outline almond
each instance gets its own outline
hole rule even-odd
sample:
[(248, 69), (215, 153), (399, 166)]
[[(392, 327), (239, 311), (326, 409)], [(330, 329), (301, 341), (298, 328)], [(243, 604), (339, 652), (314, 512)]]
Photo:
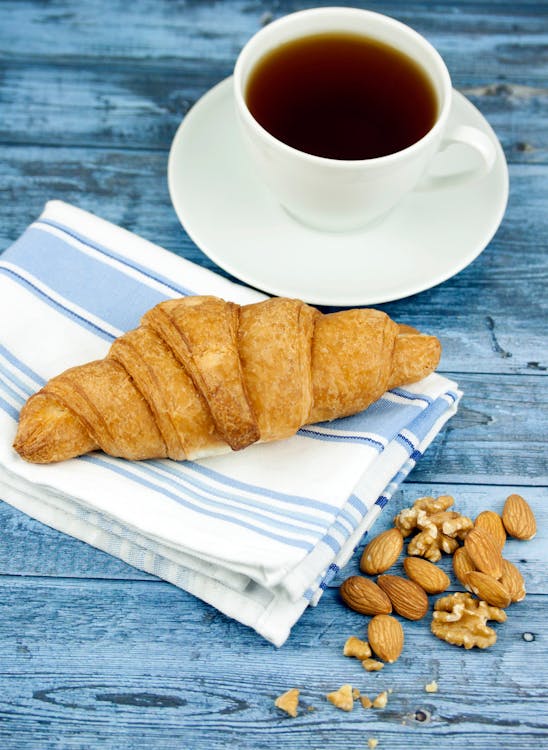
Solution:
[(396, 562), (403, 548), (403, 536), (400, 530), (396, 528), (391, 528), (377, 536), (368, 543), (362, 554), (360, 562), (360, 570), (369, 575), (375, 575), (383, 572), (387, 570)]
[(371, 647), (375, 654), (381, 659), (386, 662), (391, 663), (395, 662), (399, 657), (403, 648), (404, 642), (404, 633), (400, 622), (390, 615), (381, 614), (372, 618), (368, 626), (368, 640)]
[(403, 617), (410, 620), (418, 620), (425, 616), (428, 609), (428, 599), (424, 590), (416, 583), (400, 576), (388, 575), (382, 575), (377, 578), (377, 583), (388, 596), (395, 611)]
[(506, 532), (501, 518), (497, 513), (487, 510), (480, 513), (475, 520), (474, 526), (483, 528), (494, 538), (501, 550), (503, 548), (506, 541)]
[(466, 577), (469, 572), (476, 570), (475, 566), (467, 552), (465, 547), (459, 547), (454, 553), (452, 561), (454, 573), (458, 580), (469, 590), (469, 585), (467, 582)]
[(403, 565), (406, 573), (409, 578), (414, 581), (429, 594), (437, 594), (446, 590), (450, 584), (450, 579), (439, 567), (428, 561), (419, 557), (408, 557), (403, 560)]
[(479, 571), (473, 571), (467, 574), (467, 581), (472, 591), (480, 599), (495, 607), (506, 608), (511, 602), (511, 595), (503, 585), (491, 576)]
[(512, 494), (506, 500), (502, 514), (502, 520), (508, 534), (513, 537), (522, 540), (527, 540), (532, 539), (535, 535), (537, 530), (535, 517), (528, 503), (520, 495)]
[(467, 535), (464, 541), (464, 545), (475, 567), (480, 571), (497, 579), (502, 575), (502, 556), (501, 551), (491, 534), (481, 527), (474, 527)]
[(342, 583), (339, 590), (340, 595), (344, 603), (353, 610), (366, 615), (387, 614), (392, 611), (392, 606), (389, 598), (381, 588), (372, 581), (360, 576), (351, 576)]
[(525, 582), (518, 568), (511, 562), (503, 558), (503, 571), (500, 580), (501, 585), (509, 592), (512, 602), (518, 602), (523, 600), (526, 595)]

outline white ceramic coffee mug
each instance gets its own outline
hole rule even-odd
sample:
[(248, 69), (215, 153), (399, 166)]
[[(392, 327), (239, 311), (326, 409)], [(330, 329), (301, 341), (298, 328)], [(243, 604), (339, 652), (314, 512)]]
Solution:
[[(283, 17), (260, 30), (246, 44), (238, 57), (234, 72), (235, 105), (245, 143), (259, 175), (290, 214), (306, 225), (325, 231), (343, 231), (357, 228), (385, 214), (413, 189), (440, 189), (484, 176), (490, 171), (495, 161), (496, 153), (494, 145), (485, 134), (473, 127), (458, 127), (448, 130), (448, 121), (452, 97), (452, 85), (445, 63), (431, 44), (411, 28), (387, 16), (355, 8), (336, 7), (305, 10)], [(436, 93), (438, 108), (437, 120), (427, 134), (407, 148), (388, 155), (370, 159), (342, 160), (312, 155), (296, 149), (275, 138), (254, 119), (245, 101), (246, 85), (255, 66), (263, 56), (284, 43), (315, 34), (343, 32), (362, 35), (393, 47), (412, 58), (428, 75)], [(454, 143), (463, 143), (475, 150), (479, 156), (473, 169), (437, 177), (429, 177), (427, 172), (437, 152)]]

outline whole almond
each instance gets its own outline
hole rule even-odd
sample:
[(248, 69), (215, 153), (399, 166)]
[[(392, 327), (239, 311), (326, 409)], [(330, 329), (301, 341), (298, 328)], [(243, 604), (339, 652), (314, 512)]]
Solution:
[(493, 577), (479, 571), (473, 571), (467, 574), (467, 581), (472, 591), (480, 599), (495, 607), (506, 608), (511, 602), (511, 595), (503, 585)]
[(476, 570), (474, 564), (464, 546), (458, 548), (454, 553), (452, 561), (454, 573), (458, 580), (469, 590), (470, 590), (466, 577), (468, 573)]
[(390, 575), (382, 575), (377, 578), (377, 583), (389, 597), (395, 611), (403, 617), (410, 620), (417, 620), (421, 619), (426, 615), (428, 608), (428, 598), (423, 588), (413, 581), (400, 576)]
[(520, 495), (512, 494), (507, 499), (504, 506), (502, 514), (502, 520), (508, 534), (513, 537), (522, 540), (527, 540), (531, 539), (535, 536), (537, 529), (535, 516), (528, 503)]
[(475, 520), (474, 526), (484, 528), (494, 538), (501, 550), (503, 548), (506, 541), (506, 532), (501, 518), (497, 513), (487, 510), (480, 513)]
[(396, 562), (403, 548), (403, 536), (400, 530), (395, 527), (383, 532), (370, 541), (365, 548), (362, 554), (360, 562), (360, 570), (369, 575), (375, 575), (383, 572), (387, 570)]
[(404, 642), (404, 633), (400, 622), (390, 615), (381, 614), (372, 618), (368, 626), (368, 640), (371, 647), (375, 654), (381, 659), (386, 662), (391, 663), (395, 662), (399, 657), (403, 648)]
[(340, 595), (344, 603), (353, 610), (365, 615), (388, 614), (392, 611), (392, 606), (389, 598), (379, 586), (369, 579), (359, 576), (351, 576), (342, 583), (339, 590)]
[(474, 527), (467, 535), (464, 541), (464, 546), (476, 568), (480, 571), (497, 579), (502, 575), (502, 555), (499, 547), (491, 534), (481, 527)]
[(511, 562), (503, 558), (503, 570), (501, 578), (499, 579), (501, 584), (510, 594), (512, 602), (518, 602), (523, 600), (526, 595), (525, 582), (518, 568)]
[(437, 566), (430, 562), (420, 557), (406, 557), (403, 562), (404, 569), (408, 577), (420, 586), (429, 594), (437, 594), (446, 590), (450, 584), (450, 580), (446, 573)]

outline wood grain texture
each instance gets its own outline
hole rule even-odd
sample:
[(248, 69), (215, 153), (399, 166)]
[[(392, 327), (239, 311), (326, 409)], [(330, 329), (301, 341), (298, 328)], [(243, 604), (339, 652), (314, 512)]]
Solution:
[[(318, 607), (307, 611), (281, 650), (188, 594), (0, 504), (0, 746), (2, 750), (179, 749), (306, 750), (364, 748), (370, 736), (379, 739), (379, 750), (458, 748), (516, 750), (545, 747), (548, 738), (546, 620), (548, 542), (546, 446), (548, 203), (548, 18), (543, 1), (373, 0), (352, 4), (393, 15), (423, 33), (443, 53), (455, 85), (482, 111), (499, 136), (510, 166), (511, 192), (507, 213), (494, 239), (478, 259), (454, 278), (419, 295), (381, 306), (393, 317), (439, 335), (443, 345), (441, 370), (458, 380), (465, 393), (459, 412), (431, 447), (374, 526), (374, 534), (388, 527), (394, 514), (424, 494), (453, 494), (458, 509), (473, 517), (485, 507), (500, 511), (507, 495), (517, 491), (530, 502), (538, 518), (539, 534), (530, 542), (508, 541), (504, 554), (522, 569), (529, 596), (510, 608), (507, 624), (497, 625), (498, 643), (486, 652), (466, 652), (434, 639), (426, 622), (404, 622), (406, 644), (401, 660), (374, 675), (341, 654), (347, 635), (365, 636), (366, 619), (342, 606), (336, 589), (345, 576), (357, 573), (363, 540), (348, 567), (333, 580)], [(209, 87), (229, 74), (241, 45), (264, 23), (306, 5), (288, 0), (133, 0), (131, 4), (117, 0), (0, 0), (0, 250), (16, 239), (49, 199), (58, 198), (88, 209), (206, 267), (220, 270), (186, 237), (170, 204), (166, 181), (167, 154), (175, 130), (190, 107)], [(325, 701), (325, 693), (349, 681), (372, 698), (382, 689), (393, 688), (386, 710), (342, 713)], [(300, 715), (292, 720), (274, 708), (273, 699), (293, 685), (302, 689)], [(440, 693), (425, 694), (424, 685), (436, 678)], [(450, 573), (450, 558), (444, 557), (439, 565)]]
[[(358, 662), (342, 656), (343, 643), (351, 633), (363, 637), (366, 618), (342, 607), (333, 588), (326, 593), (320, 607), (305, 614), (284, 649), (278, 652), (220, 615), (165, 584), (106, 582), (16, 581), (0, 580), (0, 651), (5, 685), (0, 698), (3, 747), (42, 749), (62, 747), (151, 747), (275, 748), (284, 747), (345, 749), (364, 746), (364, 738), (375, 735), (387, 747), (460, 748), (465, 736), (469, 746), (483, 750), (487, 747), (522, 750), (547, 735), (545, 666), (527, 669), (524, 665), (542, 661), (544, 649), (541, 628), (546, 598), (533, 595), (511, 610), (507, 623), (497, 626), (498, 642), (489, 652), (466, 652), (434, 639), (426, 621), (404, 623), (406, 643), (401, 659), (376, 674), (366, 674)], [(367, 712), (357, 705), (351, 714), (343, 714), (325, 701), (325, 694), (348, 681), (372, 698), (383, 689), (393, 689), (386, 710)], [(293, 721), (274, 708), (274, 698), (292, 686), (302, 690), (301, 714)], [(423, 686), (436, 678), (440, 693), (427, 695)]]
[[(516, 165), (511, 167), (511, 198), (504, 220), (494, 239), (478, 259), (454, 278), (418, 296), (379, 306), (394, 318), (439, 335), (443, 346), (441, 369), (447, 372), (513, 373), (546, 374), (545, 322), (548, 315), (548, 304), (545, 291), (548, 274), (548, 215), (544, 208), (548, 203), (548, 165)], [(0, 145), (3, 174), (1, 187), (3, 223), (0, 227), (0, 247), (7, 247), (41, 211), (47, 198), (61, 198), (132, 230), (182, 256), (226, 275), (194, 245), (180, 226), (170, 203), (166, 177), (166, 156), (161, 152)]]

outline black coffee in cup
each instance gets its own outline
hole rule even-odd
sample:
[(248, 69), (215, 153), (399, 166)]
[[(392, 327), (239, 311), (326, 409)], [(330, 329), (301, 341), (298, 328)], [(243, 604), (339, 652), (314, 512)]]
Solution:
[(280, 141), (301, 151), (318, 156), (341, 160), (359, 160), (385, 156), (402, 150), (419, 140), (430, 131), (438, 116), (438, 102), (432, 82), (420, 65), (404, 53), (378, 40), (346, 32), (331, 32), (306, 36), (282, 44), (264, 55), (255, 65), (249, 76), (245, 92), (246, 103), (255, 120), (266, 130)]

